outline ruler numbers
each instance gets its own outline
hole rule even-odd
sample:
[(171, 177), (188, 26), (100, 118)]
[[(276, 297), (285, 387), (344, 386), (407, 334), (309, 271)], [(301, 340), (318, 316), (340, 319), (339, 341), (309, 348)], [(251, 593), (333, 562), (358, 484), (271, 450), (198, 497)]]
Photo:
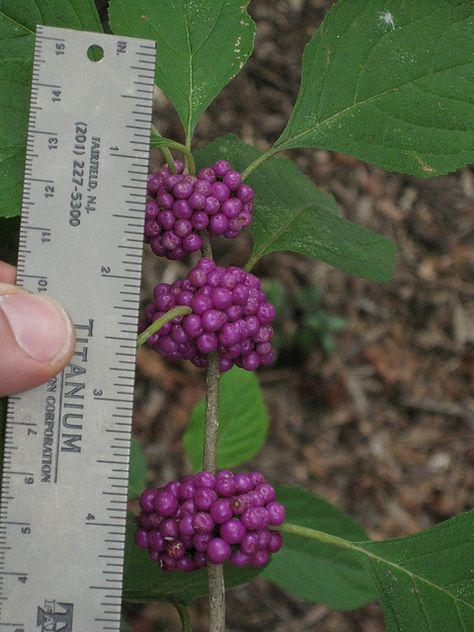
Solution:
[(68, 632), (119, 630), (131, 423), (135, 362), (135, 344), (141, 270), (141, 256), (155, 61), (155, 43), (144, 40), (38, 26), (35, 46), (18, 261), (18, 284), (29, 290), (50, 295), (62, 303), (74, 321), (77, 341), (74, 357), (64, 371), (44, 385), (9, 399), (0, 508), (0, 632), (45, 632), (58, 629)]

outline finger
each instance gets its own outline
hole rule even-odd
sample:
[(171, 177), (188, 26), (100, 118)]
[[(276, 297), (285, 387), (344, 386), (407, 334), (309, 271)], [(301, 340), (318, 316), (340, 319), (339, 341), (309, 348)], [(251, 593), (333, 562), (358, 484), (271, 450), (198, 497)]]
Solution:
[(50, 298), (25, 292), (12, 285), (0, 283), (0, 396), (12, 394), (32, 388), (46, 381), (61, 371), (70, 359), (74, 350), (75, 340), (74, 328), (64, 309)]
[(0, 260), (0, 282), (10, 284), (14, 284), (16, 279), (16, 271), (15, 267), (8, 264)]

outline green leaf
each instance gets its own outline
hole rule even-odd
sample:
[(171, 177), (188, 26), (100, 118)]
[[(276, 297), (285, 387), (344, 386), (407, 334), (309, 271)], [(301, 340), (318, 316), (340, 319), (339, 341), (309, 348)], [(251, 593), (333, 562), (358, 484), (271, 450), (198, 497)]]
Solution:
[[(123, 598), (126, 601), (145, 602), (161, 600), (168, 601), (178, 601), (186, 605), (190, 604), (196, 599), (208, 594), (208, 581), (206, 568), (190, 572), (165, 572), (160, 569), (159, 565), (148, 558), (147, 552), (138, 548), (134, 542), (135, 519), (131, 516), (127, 525), (125, 552), (124, 581)], [(226, 587), (229, 588), (249, 582), (257, 576), (261, 569), (249, 568), (239, 568), (226, 564), (224, 570)]]
[(128, 487), (128, 498), (135, 498), (139, 496), (146, 487), (146, 463), (143, 451), (134, 436), (132, 434), (131, 442), (129, 480)]
[(320, 530), (316, 530), (286, 523), (281, 527), (282, 531), (318, 542), (323, 542), (336, 548), (352, 553), (373, 580), (385, 611), (387, 632), (467, 632), (474, 629), (474, 592), (473, 588), (474, 530), (474, 511), (470, 511), (415, 535), (378, 542), (363, 542), (355, 543)]
[(0, 216), (11, 217), (20, 214), (30, 91), (31, 75), (36, 24), (42, 24), (93, 31), (101, 31), (102, 27), (93, 0), (20, 0), (0, 0)]
[(117, 33), (154, 39), (157, 43), (156, 81), (174, 105), (185, 128), (186, 137), (190, 143), (194, 129), (201, 116), (211, 102), (228, 82), (239, 72), (252, 52), (255, 26), (247, 12), (248, 0), (239, 1), (219, 0), (140, 0), (110, 0), (109, 11), (111, 27)]
[(473, 585), (474, 535), (474, 511), (460, 515), (433, 528), (411, 536), (382, 542), (363, 543), (357, 556), (376, 585), (385, 612), (387, 632), (402, 632), (409, 630), (420, 632), (464, 632), (474, 629), (474, 594)]
[[(220, 397), (219, 406), (219, 415), (220, 419), (217, 455), (217, 467), (221, 469), (234, 467), (247, 461), (258, 454), (266, 439), (268, 427), (268, 419), (259, 382), (255, 374), (236, 367), (220, 377), (219, 393)], [(200, 470), (202, 466), (202, 455), (204, 431), (205, 402), (203, 398), (193, 409), (189, 426), (184, 436), (184, 445), (194, 471)]]
[(157, 130), (152, 128), (151, 135), (150, 146), (153, 148), (164, 147), (176, 144), (175, 141), (162, 136)]
[[(250, 228), (254, 241), (253, 253), (248, 267), (252, 267), (261, 257), (274, 251), (287, 250), (312, 256), (353, 275), (381, 282), (389, 281), (393, 276), (395, 261), (395, 245), (385, 238), (338, 216), (334, 199), (321, 191), (287, 158), (272, 158), (258, 167), (247, 180), (255, 189), (253, 222)], [(196, 153), (200, 165), (209, 164), (219, 158), (227, 158), (235, 168), (242, 170), (263, 155), (258, 150), (241, 142), (232, 134), (215, 141)]]
[(13, 217), (20, 214), (21, 208), (21, 201), (26, 145), (26, 137), (31, 77), (31, 61), (27, 59), (9, 59), (0, 61), (0, 217)]
[(417, 0), (411, 3), (400, 0), (339, 0), (327, 15), (322, 25), (305, 49), (300, 93), (287, 126), (275, 144), (275, 149), (282, 150), (297, 147), (319, 147), (344, 152), (384, 168), (425, 177), (440, 175), (453, 171), (474, 160), (474, 3), (470, 0)]
[[(344, 610), (357, 608), (376, 599), (376, 592), (372, 583), (352, 554), (339, 550), (328, 544), (314, 541), (283, 533), (284, 545), (278, 553), (272, 556), (272, 560), (262, 573), (265, 578), (280, 587), (308, 601), (326, 604), (333, 608)], [(277, 499), (286, 507), (286, 518), (289, 522), (304, 526), (312, 526), (330, 534), (342, 536), (350, 540), (362, 540), (368, 537), (365, 531), (343, 512), (319, 497), (295, 487), (277, 487)]]

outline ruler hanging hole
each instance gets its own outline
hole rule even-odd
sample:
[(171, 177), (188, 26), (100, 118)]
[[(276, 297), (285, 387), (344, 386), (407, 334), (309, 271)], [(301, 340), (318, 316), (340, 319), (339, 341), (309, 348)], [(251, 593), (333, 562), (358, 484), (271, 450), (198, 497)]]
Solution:
[(94, 44), (88, 47), (87, 54), (88, 59), (94, 62), (97, 62), (102, 60), (104, 56), (104, 51), (102, 47), (98, 45)]

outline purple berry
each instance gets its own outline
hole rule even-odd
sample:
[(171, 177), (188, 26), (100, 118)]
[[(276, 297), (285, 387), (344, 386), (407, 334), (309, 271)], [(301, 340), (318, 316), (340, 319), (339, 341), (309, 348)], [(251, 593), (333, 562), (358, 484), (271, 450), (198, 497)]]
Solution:
[(250, 532), (245, 535), (240, 544), (240, 550), (245, 554), (249, 555), (253, 555), (258, 550), (259, 546), (259, 538), (257, 532)]
[(191, 219), (193, 216), (193, 210), (189, 204), (186, 200), (177, 200), (173, 205), (172, 210), (176, 219)]
[(205, 533), (210, 533), (213, 531), (215, 524), (212, 514), (212, 506), (211, 508), (211, 514), (202, 511), (195, 514), (193, 521), (193, 526), (196, 533), (204, 534)]
[(194, 475), (194, 484), (196, 488), (207, 488), (214, 489), (215, 485), (215, 475), (210, 472), (206, 471), (202, 471)]
[(195, 563), (191, 557), (187, 555), (186, 555), (176, 560), (176, 570), (187, 572), (194, 570), (196, 567)]
[(217, 479), (215, 487), (216, 491), (218, 495), (225, 498), (233, 496), (236, 490), (234, 480), (234, 478), (224, 478), (222, 477)]
[(264, 549), (260, 549), (262, 550), (259, 550), (253, 555), (251, 563), (253, 567), (254, 566), (258, 568), (265, 566), (269, 561), (270, 559), (270, 555), (268, 551)]
[(211, 183), (215, 182), (216, 178), (216, 175), (212, 167), (204, 167), (206, 168), (201, 169), (199, 173), (198, 174), (198, 178), (199, 180), (203, 180), (208, 182)]
[(237, 197), (243, 202), (250, 202), (253, 200), (253, 196), (254, 196), (253, 190), (250, 186), (245, 184), (241, 184), (237, 190)]
[(139, 524), (143, 529), (148, 530), (152, 527), (152, 522), (150, 518), (150, 514), (148, 514), (142, 511), (139, 516)]
[(236, 491), (241, 494), (251, 491), (254, 487), (249, 475), (246, 473), (238, 473), (234, 475), (234, 480)]
[(155, 497), (158, 490), (152, 489), (145, 489), (140, 496), (139, 501), (141, 509), (146, 512), (149, 513), (153, 512), (155, 508)]
[(174, 224), (174, 230), (177, 235), (182, 238), (186, 237), (191, 234), (193, 230), (193, 226), (191, 222), (187, 219), (178, 219)]
[(232, 519), (222, 524), (219, 531), (220, 537), (230, 544), (237, 544), (241, 542), (246, 533), (246, 528), (240, 520), (236, 519)]
[(136, 530), (135, 535), (135, 542), (138, 547), (142, 549), (147, 549), (148, 547), (148, 533), (145, 529), (141, 528), (140, 528)]
[(230, 219), (236, 218), (242, 210), (242, 204), (240, 200), (235, 197), (227, 199), (223, 202), (222, 207), (222, 211), (225, 216)]
[(240, 173), (231, 169), (224, 175), (223, 180), (224, 184), (226, 184), (231, 191), (237, 191), (241, 185), (242, 179)]
[(229, 162), (225, 160), (219, 160), (213, 165), (214, 172), (216, 176), (221, 178), (227, 174), (231, 169), (231, 166)]
[(274, 500), (276, 496), (274, 488), (270, 484), (266, 483), (261, 483), (256, 486), (255, 490), (262, 496), (266, 503), (268, 503)]
[(219, 343), (217, 336), (213, 333), (204, 333), (197, 338), (196, 345), (199, 352), (203, 354), (207, 354), (212, 353), (217, 350)]
[(270, 542), (271, 537), (271, 533), (268, 529), (264, 528), (265, 529), (260, 529), (257, 533), (259, 540), (259, 549), (268, 549)]
[(204, 210), (207, 214), (211, 216), (215, 214), (219, 211), (220, 207), (220, 202), (215, 196), (211, 195), (206, 198), (206, 201), (204, 209)]
[(208, 296), (201, 294), (196, 294), (192, 300), (190, 305), (193, 310), (193, 313), (201, 315), (205, 312), (213, 308), (213, 303), (212, 299)]
[(180, 485), (179, 481), (175, 480), (169, 482), (164, 486), (164, 490), (171, 493), (172, 494), (177, 497), (179, 496), (179, 493), (181, 485)]
[(161, 210), (162, 209), (171, 209), (173, 205), (174, 200), (173, 196), (165, 191), (162, 191), (157, 195), (156, 200), (157, 203)]
[(257, 369), (260, 365), (261, 361), (259, 355), (255, 352), (250, 352), (243, 356), (242, 363), (242, 368), (243, 368), (249, 371), (253, 371)]
[[(213, 333), (220, 330), (227, 321), (226, 314), (220, 309), (210, 309), (202, 314), (202, 326), (205, 331)], [(214, 305), (216, 305), (216, 301), (214, 299)]]
[(213, 503), (217, 497), (216, 493), (213, 489), (200, 487), (200, 488), (195, 489), (194, 495), (194, 500), (195, 506), (198, 511), (202, 511), (206, 512), (209, 511)]
[(195, 565), (195, 568), (200, 568), (206, 566), (207, 562), (207, 558), (204, 552), (196, 552), (193, 556), (193, 561)]
[(227, 499), (217, 499), (213, 504), (210, 510), (210, 514), (212, 518), (216, 524), (222, 524), (226, 522), (232, 518), (233, 513), (230, 501)]
[(156, 513), (151, 513), (153, 514), (149, 514), (149, 520), (150, 528), (153, 529), (158, 529), (163, 519), (163, 517)]
[(209, 196), (211, 193), (211, 188), (212, 184), (209, 181), (201, 179), (198, 178), (194, 185), (194, 191), (201, 194), (205, 197)]
[(190, 196), (188, 201), (191, 208), (195, 210), (200, 210), (204, 208), (206, 204), (206, 196), (199, 192), (195, 191)]
[(213, 538), (209, 543), (207, 549), (207, 557), (208, 561), (212, 564), (221, 564), (230, 559), (231, 555), (231, 548), (229, 544), (221, 538)]
[(204, 212), (197, 212), (193, 214), (191, 221), (195, 229), (199, 231), (204, 230), (208, 226), (209, 222), (209, 216)]
[(285, 509), (282, 504), (276, 501), (272, 501), (266, 505), (266, 509), (268, 516), (268, 520), (269, 524), (274, 525), (279, 525), (283, 523), (285, 519)]
[(268, 550), (270, 553), (274, 553), (281, 549), (282, 545), (283, 545), (283, 541), (282, 537), (280, 533), (276, 531), (271, 531), (270, 541), (268, 546)]
[(212, 194), (219, 202), (223, 202), (228, 199), (230, 195), (230, 191), (228, 187), (224, 183), (220, 182), (215, 182), (212, 186)]
[(162, 185), (162, 179), (157, 174), (148, 176), (147, 187), (147, 192), (151, 195), (156, 194), (156, 193)]
[(235, 323), (227, 323), (222, 328), (219, 337), (220, 342), (225, 348), (237, 343), (240, 339), (240, 333), (238, 327)]
[(175, 519), (171, 518), (167, 518), (161, 522), (159, 529), (160, 534), (165, 538), (176, 538), (178, 535), (178, 525)]
[(201, 248), (203, 243), (202, 238), (194, 233), (192, 233), (183, 238), (182, 244), (185, 251), (189, 253), (195, 252)]
[(232, 552), (230, 560), (232, 564), (238, 567), (243, 567), (251, 565), (251, 556), (246, 554), (238, 549)]
[(188, 199), (192, 195), (193, 191), (193, 179), (185, 177), (179, 181), (173, 188), (173, 194), (175, 198), (180, 199)]
[(161, 569), (165, 571), (171, 571), (176, 569), (176, 560), (165, 553), (160, 553), (159, 557), (159, 561)]
[(258, 507), (251, 506), (242, 514), (241, 519), (245, 527), (249, 530), (256, 530), (266, 526), (268, 522), (268, 513), (264, 507), (256, 506)]
[(156, 496), (155, 499), (155, 507), (158, 513), (162, 516), (172, 516), (175, 512), (177, 508), (178, 504), (176, 497), (172, 494), (166, 491), (161, 490)]
[(204, 533), (202, 534), (197, 534), (193, 536), (192, 541), (194, 548), (199, 552), (205, 552), (212, 537), (209, 533)]
[(155, 551), (160, 552), (164, 549), (165, 541), (162, 535), (157, 530), (153, 529), (148, 532), (148, 545), (151, 550)]
[(249, 473), (250, 478), (254, 486), (255, 487), (260, 484), (265, 482), (264, 477), (261, 472), (255, 471), (253, 471)]
[(193, 516), (192, 514), (185, 514), (180, 520), (178, 524), (178, 530), (179, 534), (183, 537), (190, 537), (194, 535)]

